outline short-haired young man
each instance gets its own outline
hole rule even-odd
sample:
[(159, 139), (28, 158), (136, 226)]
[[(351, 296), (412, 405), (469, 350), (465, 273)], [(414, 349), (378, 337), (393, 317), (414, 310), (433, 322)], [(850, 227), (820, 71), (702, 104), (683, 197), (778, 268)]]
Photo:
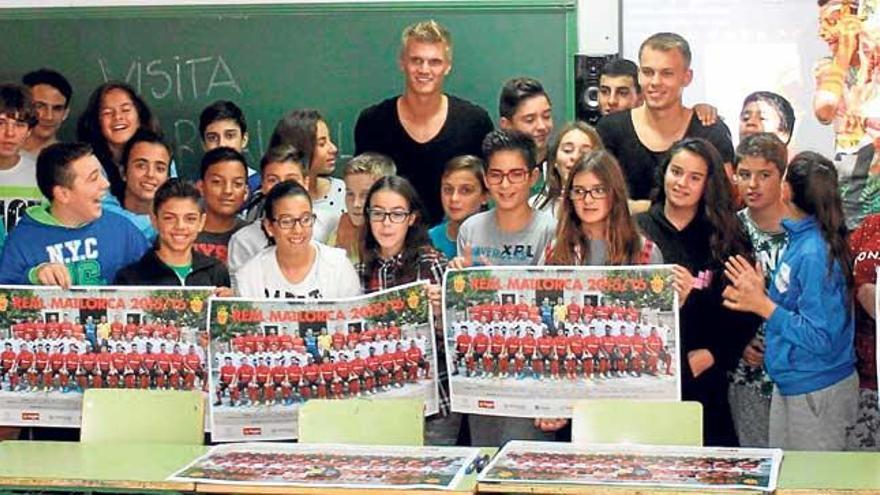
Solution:
[[(474, 262), (492, 265), (538, 265), (542, 260), (545, 249), (551, 242), (555, 232), (555, 218), (549, 213), (534, 210), (528, 203), (530, 187), (537, 181), (540, 172), (535, 159), (535, 143), (531, 136), (515, 130), (496, 130), (486, 136), (481, 150), (486, 158), (485, 183), (496, 206), (488, 211), (475, 214), (463, 222), (459, 230), (458, 249), (460, 257), (451, 262), (453, 266), (469, 265)], [(546, 440), (554, 438), (553, 434), (541, 432), (532, 419), (470, 415), (469, 424), (472, 444), (481, 446), (500, 445), (511, 439), (530, 440)]]
[[(761, 265), (768, 288), (788, 243), (788, 236), (780, 224), (787, 210), (782, 201), (782, 184), (785, 168), (788, 162), (786, 145), (773, 133), (762, 132), (749, 135), (740, 142), (736, 150), (736, 166), (734, 180), (746, 205), (737, 215), (750, 238), (755, 250), (755, 257)], [(740, 446), (745, 447), (767, 447), (769, 442), (769, 425), (770, 403), (773, 385), (763, 368), (764, 334), (766, 329), (761, 325), (752, 341), (746, 346), (736, 369), (731, 375), (729, 397), (731, 411)]]
[(169, 178), (172, 155), (172, 149), (162, 136), (148, 129), (139, 129), (126, 144), (121, 157), (125, 186), (122, 208), (132, 214), (127, 216), (141, 231), (149, 241), (153, 241), (157, 235), (149, 216), (153, 210), (153, 201), (157, 191)]
[(603, 116), (619, 111), (635, 108), (642, 104), (641, 88), (638, 82), (638, 66), (630, 60), (622, 58), (615, 58), (604, 65), (600, 71), (598, 100), (600, 111)]
[[(197, 286), (230, 287), (230, 281), (227, 269), (219, 260), (199, 253), (192, 249), (197, 236), (205, 222), (205, 215), (198, 190), (187, 181), (175, 178), (167, 181), (156, 191), (152, 206), (151, 217), (158, 235), (157, 241), (154, 248), (147, 251), (140, 260), (124, 268), (118, 272), (114, 283), (119, 285), (168, 286)], [(226, 295), (232, 295), (230, 288)]]
[[(261, 196), (265, 197), (274, 186), (284, 181), (293, 180), (299, 183), (308, 190), (308, 168), (304, 163), (305, 159), (303, 153), (291, 145), (279, 145), (268, 150), (261, 160)], [(230, 274), (235, 278), (235, 272), (264, 248), (268, 246), (268, 240), (262, 226), (262, 210), (253, 221), (240, 229), (229, 238), (228, 265)]]
[(683, 90), (692, 81), (691, 54), (688, 42), (676, 33), (657, 33), (645, 40), (639, 50), (639, 81), (645, 104), (632, 109), (609, 114), (600, 120), (597, 129), (606, 148), (617, 157), (626, 177), (631, 202), (631, 208), (634, 212), (645, 211), (649, 205), (648, 197), (654, 185), (656, 171), (672, 144), (685, 137), (700, 137), (708, 140), (717, 148), (731, 174), (734, 152), (729, 129), (720, 119), (709, 125), (704, 125), (694, 109), (684, 106), (682, 99)]
[(537, 79), (526, 77), (519, 77), (508, 80), (503, 86), (499, 98), (499, 126), (503, 129), (513, 129), (526, 133), (534, 139), (536, 146), (536, 162), (540, 164), (546, 159), (547, 145), (554, 126), (551, 101), (542, 84)]
[[(203, 148), (206, 152), (219, 147), (228, 147), (243, 153), (249, 142), (248, 126), (244, 113), (241, 108), (232, 101), (224, 100), (218, 100), (203, 109), (200, 115), (199, 124), (199, 135), (201, 136)], [(260, 187), (260, 173), (248, 167), (248, 183), (249, 191), (254, 192), (258, 191)]]
[(0, 284), (33, 284), (69, 286), (74, 285), (106, 285), (113, 281), (118, 270), (139, 258), (149, 247), (145, 238), (130, 221), (115, 213), (102, 210), (101, 199), (106, 193), (110, 185), (102, 173), (100, 163), (86, 143), (56, 143), (43, 150), (38, 158), (36, 175), (38, 186), (49, 202), (29, 208), (19, 224), (10, 234), (0, 262)]
[(73, 94), (72, 87), (67, 79), (57, 71), (45, 67), (37, 70), (29, 72), (22, 77), (22, 84), (30, 88), (38, 119), (37, 125), (33, 129), (24, 146), (23, 150), (35, 157), (46, 147), (58, 141), (57, 134), (61, 126), (69, 116), (71, 99)]
[(479, 155), (482, 139), (494, 126), (485, 110), (469, 102), (443, 92), (443, 84), (452, 67), (452, 41), (449, 31), (433, 19), (409, 25), (402, 33), (399, 65), (405, 80), (405, 87), (402, 95), (389, 98), (362, 111), (355, 125), (355, 155), (371, 151), (389, 156), (397, 166), (399, 174), (410, 181), (419, 194), (428, 212), (427, 224), (439, 223), (443, 216), (440, 194), (441, 176), (446, 162), (453, 157), (466, 154)]
[(231, 236), (247, 224), (237, 216), (248, 195), (247, 175), (248, 171), (247, 161), (239, 151), (228, 147), (219, 147), (208, 151), (201, 160), (200, 177), (196, 185), (204, 199), (206, 214), (204, 227), (197, 237), (194, 248), (202, 254), (216, 258), (226, 264), (228, 256), (228, 246)]

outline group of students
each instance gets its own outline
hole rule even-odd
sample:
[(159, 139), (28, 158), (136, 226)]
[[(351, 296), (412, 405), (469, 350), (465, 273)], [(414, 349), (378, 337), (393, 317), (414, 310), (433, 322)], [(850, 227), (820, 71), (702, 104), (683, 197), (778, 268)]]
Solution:
[[(688, 41), (673, 33), (654, 34), (641, 45), (638, 64), (617, 59), (603, 68), (598, 99), (604, 115), (596, 128), (574, 121), (554, 131), (551, 99), (537, 80), (516, 77), (501, 88), (498, 130), (482, 108), (442, 91), (453, 62), (451, 33), (433, 20), (405, 28), (398, 62), (404, 77), (404, 93), (363, 110), (355, 127), (356, 156), (344, 167), (341, 180), (333, 177), (337, 153), (325, 118), (316, 110), (292, 110), (278, 122), (256, 175), (241, 152), (249, 140), (244, 115), (233, 102), (217, 101), (202, 112), (200, 130), (206, 152), (195, 184), (176, 178), (172, 155), (149, 108), (130, 86), (113, 81), (95, 89), (77, 126), (78, 143), (51, 143), (67, 112), (71, 89), (56, 72), (42, 70), (23, 78), (30, 90), (11, 85), (0, 86), (0, 179), (15, 174), (36, 183), (47, 201), (29, 208), (10, 232), (0, 262), (0, 283), (71, 285), (125, 284), (213, 286), (218, 294), (276, 298), (342, 298), (418, 280), (429, 280), (432, 303), (438, 316), (443, 270), (476, 265), (603, 265), (672, 264), (680, 305), (682, 398), (702, 402), (706, 445), (766, 445), (807, 449), (877, 448), (876, 373), (873, 369), (874, 255), (878, 218), (870, 218), (850, 237), (846, 231), (834, 165), (820, 154), (805, 151), (788, 160), (787, 146), (795, 120), (789, 104), (781, 96), (761, 91), (746, 97), (740, 119), (740, 141), (735, 150), (727, 127), (710, 106), (684, 107), (681, 94), (693, 77)], [(428, 421), (429, 441), (460, 441), (497, 446), (510, 439), (549, 439), (563, 434), (568, 420), (553, 418), (523, 419), (472, 415), (465, 421), (445, 410), (441, 418)], [(33, 167), (22, 148), (40, 152)], [(856, 373), (854, 342), (858, 342), (860, 375)]]

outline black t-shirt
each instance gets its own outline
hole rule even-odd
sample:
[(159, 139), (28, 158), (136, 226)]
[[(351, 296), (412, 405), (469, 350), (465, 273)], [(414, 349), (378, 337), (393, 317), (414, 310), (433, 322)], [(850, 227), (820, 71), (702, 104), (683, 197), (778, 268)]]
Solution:
[(493, 124), (485, 110), (460, 98), (448, 95), (448, 110), (447, 119), (436, 136), (428, 142), (422, 143), (414, 141), (401, 124), (397, 109), (397, 97), (392, 97), (362, 111), (355, 126), (355, 153), (376, 152), (389, 156), (396, 163), (398, 174), (408, 179), (416, 189), (427, 210), (430, 224), (438, 223), (444, 216), (440, 196), (440, 179), (446, 162), (456, 156), (467, 154), (481, 156), (481, 146), (484, 136), (493, 130)]
[[(656, 174), (668, 150), (657, 152), (648, 149), (639, 139), (632, 121), (631, 109), (611, 114), (602, 118), (597, 127), (605, 148), (617, 158), (624, 172), (629, 190), (630, 198), (638, 200), (647, 199), (656, 183)], [(703, 126), (695, 112), (689, 124), (684, 137), (704, 138), (713, 144), (719, 151), (724, 161), (732, 163), (734, 159), (734, 151), (728, 127), (720, 120), (709, 126)]]
[[(734, 370), (745, 346), (751, 340), (761, 320), (751, 313), (737, 312), (724, 307), (722, 293), (727, 284), (721, 264), (713, 259), (710, 243), (712, 228), (703, 215), (699, 215), (680, 231), (666, 218), (662, 204), (654, 204), (649, 210), (635, 217), (641, 231), (660, 248), (665, 263), (682, 265), (708, 286), (692, 289), (685, 303), (679, 310), (680, 350), (679, 362), (682, 370), (682, 400), (698, 400), (703, 405), (704, 421), (704, 441), (706, 445), (736, 446), (737, 442), (727, 399), (727, 374)], [(695, 379), (688, 366), (687, 353), (697, 349), (709, 349), (716, 363)]]

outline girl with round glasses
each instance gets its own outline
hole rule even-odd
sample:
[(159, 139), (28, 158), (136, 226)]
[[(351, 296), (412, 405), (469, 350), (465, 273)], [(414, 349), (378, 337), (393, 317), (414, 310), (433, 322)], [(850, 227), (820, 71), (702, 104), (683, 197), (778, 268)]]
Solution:
[[(590, 151), (575, 162), (565, 185), (566, 195), (560, 200), (559, 221), (554, 242), (545, 258), (548, 265), (616, 265), (661, 264), (664, 258), (656, 244), (639, 234), (634, 219), (629, 214), (625, 179), (615, 158), (604, 150)], [(545, 432), (560, 430), (568, 424), (568, 420), (563, 418), (538, 418), (535, 425)], [(570, 432), (566, 429), (557, 433), (559, 440), (570, 441)]]
[(363, 287), (368, 293), (419, 280), (429, 280), (433, 284), (440, 284), (446, 263), (445, 257), (432, 246), (424, 220), (425, 216), (422, 203), (411, 184), (404, 178), (397, 176), (386, 176), (377, 181), (369, 190), (365, 204), (365, 215), (368, 227), (365, 231), (361, 251), (363, 255), (362, 263), (358, 266)]
[(659, 248), (652, 242), (639, 234), (634, 220), (629, 214), (625, 179), (615, 158), (605, 150), (588, 152), (576, 162), (565, 186), (567, 193), (560, 203), (560, 217), (554, 244), (546, 259), (548, 264), (561, 265), (612, 265), (657, 264), (664, 262)]
[(361, 293), (360, 284), (356, 273), (344, 250), (327, 246), (313, 240), (313, 229), (316, 219), (309, 193), (297, 181), (285, 181), (274, 186), (266, 197), (263, 224), (270, 246), (242, 266), (235, 278), (234, 289), (237, 295), (245, 297), (307, 299), (340, 298), (355, 296)]
[[(362, 257), (358, 270), (365, 292), (371, 292), (421, 280), (430, 281), (429, 296), (433, 309), (435, 326), (442, 329), (440, 306), (440, 286), (447, 261), (444, 255), (432, 246), (425, 222), (425, 209), (414, 188), (407, 179), (397, 176), (386, 176), (374, 183), (367, 195), (364, 215), (367, 221), (360, 250)], [(461, 415), (449, 415), (445, 359), (442, 353), (444, 345), (441, 339), (434, 344), (438, 351), (438, 380), (441, 398), (441, 415), (435, 416), (425, 423), (426, 444), (455, 444), (461, 424)]]

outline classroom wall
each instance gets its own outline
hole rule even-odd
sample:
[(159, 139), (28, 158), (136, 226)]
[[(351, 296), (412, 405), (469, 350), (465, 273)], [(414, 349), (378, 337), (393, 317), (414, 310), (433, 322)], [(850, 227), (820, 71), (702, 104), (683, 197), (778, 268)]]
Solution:
[[(253, 4), (293, 4), (302, 3), (306, 4), (339, 3), (339, 0), (1, 0), (0, 8), (54, 7), (99, 7), (122, 6), (163, 6), (186, 5), (230, 5)], [(455, 0), (355, 0), (363, 3), (380, 1), (384, 3), (396, 2), (405, 3), (414, 3), (430, 1), (457, 1)]]
[[(833, 150), (833, 130), (816, 122), (810, 109), (813, 85), (812, 65), (820, 57), (826, 55), (827, 49), (817, 37), (817, 11), (812, 3), (807, 6), (803, 0), (742, 0), (736, 3), (725, 0), (672, 0), (664, 2), (653, 0), (577, 0), (578, 54), (605, 54), (621, 52), (635, 61), (639, 43), (647, 36), (658, 31), (676, 31), (689, 39), (694, 50), (694, 82), (684, 95), (687, 103), (707, 102), (717, 106), (732, 128), (736, 140), (735, 124), (743, 97), (753, 89), (773, 90), (789, 98), (795, 108), (798, 119), (794, 149), (813, 149), (830, 154)], [(164, 5), (336, 3), (332, 0), (2, 0), (0, 8)], [(381, 0), (385, 2), (419, 3), (432, 0)], [(461, 0), (433, 0), (454, 3)]]
[(331, 122), (333, 135), (343, 155), (353, 152), (352, 131), (358, 111), (401, 90), (401, 78), (396, 60), (401, 28), (416, 20), (433, 17), (450, 27), (456, 47), (453, 68), (446, 90), (483, 106), (496, 119), (498, 90), (506, 79), (524, 74), (542, 79), (554, 99), (560, 121), (573, 112), (567, 98), (575, 30), (574, 1), (492, 0), (457, 2), (439, 0), (431, 3), (409, 2), (399, 7), (385, 2), (348, 2), (341, 5), (322, 5), (207, 7), (182, 6), (153, 8), (144, 7), (0, 10), (0, 27), (10, 39), (24, 40), (19, 50), (4, 53), (0, 80), (13, 80), (34, 67), (51, 66), (65, 74), (76, 88), (70, 120), (61, 128), (62, 139), (72, 139), (76, 116), (83, 110), (90, 89), (109, 79), (123, 79), (134, 86), (160, 118), (163, 128), (175, 144), (178, 171), (194, 177), (201, 152), (197, 129), (198, 114), (208, 103), (221, 98), (237, 101), (248, 115), (250, 142), (246, 155), (256, 164), (265, 149), (272, 128), (286, 109), (318, 106)]

